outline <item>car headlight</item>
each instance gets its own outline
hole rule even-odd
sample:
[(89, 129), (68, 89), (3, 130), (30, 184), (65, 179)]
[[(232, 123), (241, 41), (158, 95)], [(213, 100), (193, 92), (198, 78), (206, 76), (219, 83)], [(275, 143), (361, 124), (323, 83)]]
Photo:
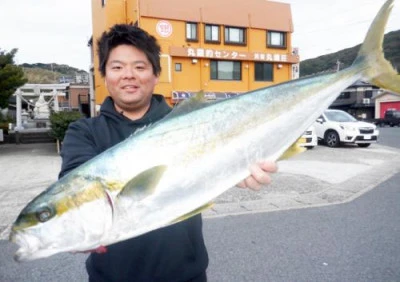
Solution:
[(348, 131), (356, 131), (357, 129), (355, 127), (341, 124), (340, 127), (342, 129)]

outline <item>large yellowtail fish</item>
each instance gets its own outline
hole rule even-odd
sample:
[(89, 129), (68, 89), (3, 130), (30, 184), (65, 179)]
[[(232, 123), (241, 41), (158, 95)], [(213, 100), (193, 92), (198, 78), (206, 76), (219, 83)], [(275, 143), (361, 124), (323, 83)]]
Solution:
[(351, 67), (336, 73), (295, 80), (210, 104), (199, 101), (198, 97), (182, 104), (164, 119), (134, 134), (126, 140), (77, 168), (55, 183), (29, 203), (21, 212), (12, 227), (10, 240), (20, 246), (15, 256), (15, 260), (22, 261), (46, 257), (61, 252), (73, 252), (94, 249), (137, 236), (158, 228), (172, 224), (200, 212), (216, 197), (249, 175), (249, 166), (261, 160), (278, 160), (283, 154), (336, 98), (342, 91), (359, 79), (367, 80), (376, 85), (400, 93), (400, 78), (390, 64), (383, 58), (382, 49), (384, 31), (394, 0), (388, 0), (381, 9), (372, 24), (356, 59)]

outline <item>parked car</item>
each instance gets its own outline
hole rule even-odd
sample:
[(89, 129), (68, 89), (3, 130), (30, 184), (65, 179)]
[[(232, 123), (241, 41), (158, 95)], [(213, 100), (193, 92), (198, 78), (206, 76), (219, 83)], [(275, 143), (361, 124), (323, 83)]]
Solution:
[(351, 143), (356, 144), (360, 147), (368, 147), (372, 143), (376, 143), (379, 135), (379, 131), (375, 125), (371, 123), (359, 121), (349, 114), (340, 110), (326, 110), (316, 121), (314, 124), (318, 139), (324, 142), (328, 147), (337, 147), (344, 143)]
[(371, 121), (378, 126), (380, 126), (382, 127), (387, 125), (391, 127), (396, 126), (400, 126), (400, 111), (396, 109), (392, 108), (386, 110), (383, 118), (375, 119)]
[(302, 146), (308, 149), (311, 149), (318, 145), (318, 142), (316, 133), (315, 128), (314, 126), (310, 126), (304, 133), (302, 136), (304, 142), (299, 145)]

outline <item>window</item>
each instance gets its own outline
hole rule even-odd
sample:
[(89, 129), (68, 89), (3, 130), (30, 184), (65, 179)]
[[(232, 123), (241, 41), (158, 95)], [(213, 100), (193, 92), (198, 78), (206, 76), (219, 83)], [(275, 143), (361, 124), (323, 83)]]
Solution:
[(273, 81), (273, 64), (269, 63), (255, 63), (255, 81)]
[(241, 62), (233, 61), (218, 61), (212, 60), (210, 63), (210, 72), (211, 70), (210, 76), (212, 80), (241, 80)]
[(106, 4), (106, 0), (101, 0), (102, 4), (102, 6), (103, 8)]
[(337, 100), (350, 99), (350, 92), (342, 92), (337, 99)]
[(272, 31), (268, 31), (267, 36), (267, 42), (268, 42), (267, 46), (269, 47), (282, 48), (286, 48), (286, 33), (282, 32)]
[(175, 71), (180, 72), (182, 71), (182, 64), (180, 63), (175, 63)]
[(212, 25), (206, 24), (205, 27), (205, 41), (207, 42), (211, 42), (218, 43), (220, 42), (220, 38), (219, 33), (220, 27), (217, 25)]
[(365, 96), (363, 97), (368, 98), (372, 98), (373, 94), (373, 91), (371, 90), (366, 90), (365, 92)]
[(242, 45), (246, 44), (246, 36), (245, 29), (243, 28), (225, 27), (225, 43), (228, 44), (242, 44)]
[(186, 23), (186, 40), (189, 41), (198, 41), (197, 23)]

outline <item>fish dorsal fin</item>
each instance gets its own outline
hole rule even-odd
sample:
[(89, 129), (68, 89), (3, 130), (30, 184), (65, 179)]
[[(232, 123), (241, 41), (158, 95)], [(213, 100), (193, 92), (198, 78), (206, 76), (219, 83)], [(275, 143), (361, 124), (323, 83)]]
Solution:
[(206, 98), (205, 94), (203, 90), (201, 90), (189, 98), (189, 99), (185, 100), (177, 105), (177, 106), (173, 108), (171, 112), (167, 117), (173, 117), (182, 115), (193, 111), (194, 110), (202, 108), (209, 103)]
[(139, 201), (154, 193), (156, 187), (164, 173), (167, 168), (168, 167), (164, 165), (159, 165), (161, 166), (156, 166), (146, 170), (137, 175), (126, 184), (118, 195), (118, 198), (125, 197)]
[(172, 224), (180, 222), (198, 214), (212, 207), (215, 204), (212, 202), (210, 202), (206, 204), (186, 214), (175, 219), (172, 223)]
[(295, 141), (280, 157), (279, 160), (287, 159), (292, 157), (296, 155), (305, 151), (307, 149), (299, 145), (302, 143), (306, 143), (304, 142), (306, 141), (304, 137), (301, 137)]

